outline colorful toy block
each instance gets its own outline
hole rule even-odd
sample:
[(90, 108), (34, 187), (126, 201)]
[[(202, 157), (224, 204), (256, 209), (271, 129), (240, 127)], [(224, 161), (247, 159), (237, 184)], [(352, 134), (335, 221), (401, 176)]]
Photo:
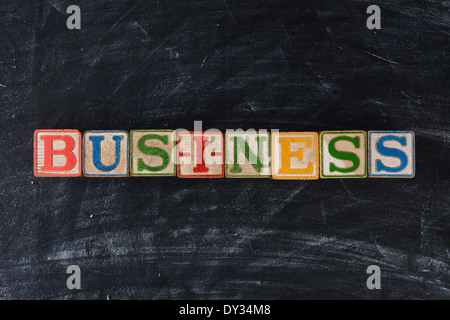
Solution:
[(232, 131), (227, 131), (225, 135), (225, 176), (228, 178), (269, 178), (271, 174), (270, 155), (270, 134), (267, 132), (234, 130)]
[(92, 177), (115, 177), (128, 176), (128, 165), (129, 161), (128, 156), (129, 141), (128, 140), (129, 134), (125, 131), (86, 131), (83, 136), (83, 171), (85, 176)]
[(176, 176), (175, 155), (175, 134), (174, 130), (132, 130), (130, 133), (130, 176)]
[(36, 130), (34, 134), (34, 175), (37, 177), (54, 177), (58, 176), (63, 177), (70, 177), (81, 176), (81, 133), (77, 130)]
[(224, 176), (224, 155), (223, 134), (218, 131), (197, 132), (179, 131), (177, 134), (177, 175), (181, 178), (220, 178)]
[(314, 132), (283, 132), (272, 134), (272, 179), (289, 180), (287, 179), (298, 180), (311, 180), (319, 178), (319, 167), (318, 134)]
[(365, 131), (326, 131), (320, 133), (320, 169), (320, 178), (363, 178), (367, 177), (367, 137)]
[(415, 137), (413, 132), (409, 131), (370, 131), (368, 134), (368, 151), (369, 177), (374, 178), (413, 178), (415, 175)]

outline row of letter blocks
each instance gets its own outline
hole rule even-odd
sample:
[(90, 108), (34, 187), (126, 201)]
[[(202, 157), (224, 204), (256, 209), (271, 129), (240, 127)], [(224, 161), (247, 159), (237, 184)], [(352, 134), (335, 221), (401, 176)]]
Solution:
[(353, 178), (377, 177), (402, 178), (412, 178), (415, 174), (415, 150), (414, 133), (410, 131), (328, 131), (318, 133), (314, 132), (278, 132), (271, 134), (265, 131), (226, 131), (225, 136), (219, 131), (196, 132), (164, 130), (100, 131), (87, 131), (82, 135), (78, 130), (36, 130), (34, 137), (34, 172), (37, 177), (54, 176), (120, 177), (125, 176), (177, 176), (181, 178), (219, 178), (225, 176), (229, 178), (263, 178), (284, 179)]

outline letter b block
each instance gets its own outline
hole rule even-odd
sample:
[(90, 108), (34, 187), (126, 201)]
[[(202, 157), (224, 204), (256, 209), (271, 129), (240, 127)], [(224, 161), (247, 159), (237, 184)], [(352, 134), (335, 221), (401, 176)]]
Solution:
[(125, 131), (85, 131), (83, 138), (83, 167), (84, 175), (90, 177), (113, 177), (128, 176), (128, 133)]
[(321, 153), (320, 151), (321, 164), (321, 178), (363, 178), (367, 177), (367, 148), (366, 135), (365, 131), (328, 131), (324, 132), (321, 132), (320, 137)]
[(369, 177), (390, 178), (413, 178), (415, 174), (415, 144), (414, 133), (410, 131), (372, 131), (368, 133), (369, 141)]
[(172, 176), (176, 175), (176, 170), (174, 158), (175, 154), (175, 147), (174, 130), (132, 130), (130, 133), (130, 172), (131, 176)]
[(57, 176), (68, 177), (81, 176), (81, 133), (76, 130), (36, 130), (34, 134), (34, 174), (38, 177), (53, 177)]
[(314, 132), (282, 132), (272, 134), (272, 179), (290, 179), (301, 180), (310, 179), (310, 180), (319, 178), (318, 144), (318, 134)]

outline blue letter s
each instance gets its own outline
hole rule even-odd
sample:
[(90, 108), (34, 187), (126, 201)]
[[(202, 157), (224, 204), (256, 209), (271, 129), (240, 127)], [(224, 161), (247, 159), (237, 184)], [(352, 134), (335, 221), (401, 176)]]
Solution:
[(394, 157), (399, 158), (401, 162), (400, 166), (396, 167), (388, 167), (383, 164), (381, 160), (376, 160), (376, 170), (379, 171), (383, 170), (389, 172), (394, 173), (402, 171), (407, 165), (408, 161), (407, 155), (402, 151), (398, 149), (388, 148), (383, 145), (384, 141), (393, 140), (399, 142), (402, 146), (406, 146), (407, 141), (406, 137), (400, 137), (391, 135), (387, 136), (381, 137), (378, 141), (376, 145), (377, 151), (382, 155), (388, 157)]

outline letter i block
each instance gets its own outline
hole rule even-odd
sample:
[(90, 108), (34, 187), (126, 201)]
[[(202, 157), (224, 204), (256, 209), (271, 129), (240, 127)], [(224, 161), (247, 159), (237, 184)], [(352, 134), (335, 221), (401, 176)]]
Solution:
[(363, 178), (367, 177), (367, 138), (365, 131), (328, 131), (320, 133), (320, 140), (321, 149), (320, 156), (321, 178)]
[(34, 134), (34, 173), (36, 177), (57, 177), (55, 176), (68, 177), (81, 176), (81, 133), (76, 130), (36, 130)]
[(410, 131), (371, 131), (368, 133), (369, 143), (369, 177), (376, 178), (376, 177), (395, 178), (413, 178), (415, 175), (415, 140), (414, 133)]
[(220, 178), (224, 176), (224, 155), (223, 135), (220, 131), (200, 132), (179, 131), (177, 135), (177, 173), (179, 178)]
[(311, 180), (319, 178), (319, 165), (318, 138), (318, 134), (314, 132), (283, 132), (272, 134), (272, 179), (276, 179)]
[(128, 149), (129, 145), (128, 138), (128, 132), (124, 131), (85, 131), (83, 138), (83, 171), (85, 176), (92, 177), (115, 177), (128, 176)]
[(226, 132), (225, 137), (225, 153), (226, 157), (225, 170), (225, 174), (227, 178), (269, 178), (271, 174), (270, 157), (270, 134), (267, 132), (258, 132), (254, 131), (248, 132), (237, 130), (238, 131)]
[(130, 176), (176, 176), (175, 155), (175, 139), (173, 130), (132, 130), (130, 133)]

